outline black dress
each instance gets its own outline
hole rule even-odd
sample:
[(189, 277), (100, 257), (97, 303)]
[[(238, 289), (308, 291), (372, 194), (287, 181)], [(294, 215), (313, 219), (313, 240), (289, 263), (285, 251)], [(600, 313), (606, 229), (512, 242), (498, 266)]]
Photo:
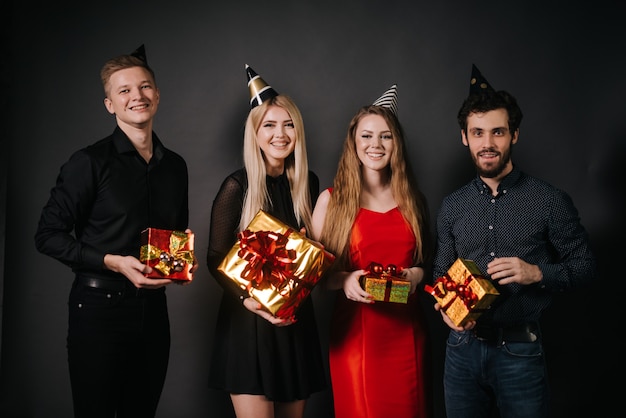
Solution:
[[(210, 272), (224, 290), (218, 313), (209, 377), (209, 387), (236, 394), (261, 394), (274, 401), (285, 402), (308, 398), (311, 394), (325, 388), (326, 380), (317, 326), (311, 296), (305, 300), (296, 313), (297, 322), (290, 326), (278, 327), (246, 309), (238, 297), (244, 292), (217, 271), (217, 267), (236, 241), (244, 194), (247, 184), (245, 170), (241, 169), (226, 177), (213, 203), (207, 261)], [(299, 229), (294, 215), (288, 178), (284, 174), (276, 178), (267, 176), (268, 189), (273, 207), (267, 212), (293, 227)], [(319, 179), (313, 172), (309, 172), (309, 185), (312, 198), (316, 199), (319, 192)]]

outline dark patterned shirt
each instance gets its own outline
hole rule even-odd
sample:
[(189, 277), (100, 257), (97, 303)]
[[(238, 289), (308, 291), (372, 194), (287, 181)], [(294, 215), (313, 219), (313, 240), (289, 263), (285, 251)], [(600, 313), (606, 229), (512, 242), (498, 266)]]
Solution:
[(550, 304), (553, 292), (565, 292), (592, 281), (596, 274), (596, 261), (589, 244), (587, 232), (581, 224), (577, 210), (568, 194), (541, 180), (528, 175), (514, 167), (513, 171), (501, 181), (495, 198), (489, 188), (478, 176), (464, 186), (444, 198), (437, 219), (437, 248), (434, 263), (433, 278), (442, 277), (457, 258), (472, 259), (487, 279), (487, 264), (497, 257), (518, 257), (529, 263), (538, 265), (544, 275), (542, 281), (531, 285), (509, 284), (504, 286), (493, 282), (501, 295), (487, 312), (479, 318), (479, 323), (490, 323), (508, 325), (521, 322), (539, 320), (542, 311)]

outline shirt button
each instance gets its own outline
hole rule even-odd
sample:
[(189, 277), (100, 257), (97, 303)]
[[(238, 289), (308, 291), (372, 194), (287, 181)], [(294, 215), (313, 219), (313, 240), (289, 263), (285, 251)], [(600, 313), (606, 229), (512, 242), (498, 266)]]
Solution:
[(495, 253), (494, 252), (490, 252), (490, 256), (495, 257)]
[(490, 224), (488, 228), (491, 230), (493, 230), (493, 226), (491, 225)]
[(495, 199), (491, 199), (491, 203), (495, 203)]

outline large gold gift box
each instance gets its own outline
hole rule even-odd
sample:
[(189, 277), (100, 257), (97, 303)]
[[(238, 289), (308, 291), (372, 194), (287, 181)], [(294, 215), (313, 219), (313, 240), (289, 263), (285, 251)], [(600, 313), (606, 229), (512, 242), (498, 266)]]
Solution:
[(463, 326), (467, 321), (475, 320), (488, 308), (499, 295), (499, 293), (490, 280), (485, 278), (473, 260), (458, 258), (449, 269), (446, 275), (437, 279), (432, 286), (425, 285), (425, 290), (432, 295), (442, 307), (444, 311), (456, 326)]
[(140, 261), (152, 267), (153, 269), (152, 273), (146, 274), (146, 277), (157, 278), (164, 278), (176, 280), (192, 281), (192, 275), (191, 270), (194, 260), (194, 234), (181, 231), (152, 228), (146, 228), (141, 234)]
[(293, 229), (261, 209), (245, 230), (238, 234), (238, 239), (217, 269), (246, 291), (276, 317), (285, 318), (293, 316), (300, 305), (310, 294), (313, 288), (336, 259), (318, 243), (309, 239), (303, 234)]
[(376, 263), (371, 263), (368, 268), (369, 273), (360, 277), (360, 283), (362, 288), (373, 296), (373, 300), (377, 301), (401, 303), (407, 304), (410, 289), (410, 281), (401, 277), (396, 276), (396, 266), (390, 265), (385, 268), (380, 264)]

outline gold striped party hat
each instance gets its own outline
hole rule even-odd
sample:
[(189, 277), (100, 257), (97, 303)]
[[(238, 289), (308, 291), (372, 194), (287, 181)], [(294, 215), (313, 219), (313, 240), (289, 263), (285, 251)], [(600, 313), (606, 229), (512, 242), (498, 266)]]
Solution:
[(248, 82), (247, 81), (250, 95), (250, 107), (253, 108), (267, 100), (278, 95), (278, 93), (270, 86), (247, 64), (245, 66)]

